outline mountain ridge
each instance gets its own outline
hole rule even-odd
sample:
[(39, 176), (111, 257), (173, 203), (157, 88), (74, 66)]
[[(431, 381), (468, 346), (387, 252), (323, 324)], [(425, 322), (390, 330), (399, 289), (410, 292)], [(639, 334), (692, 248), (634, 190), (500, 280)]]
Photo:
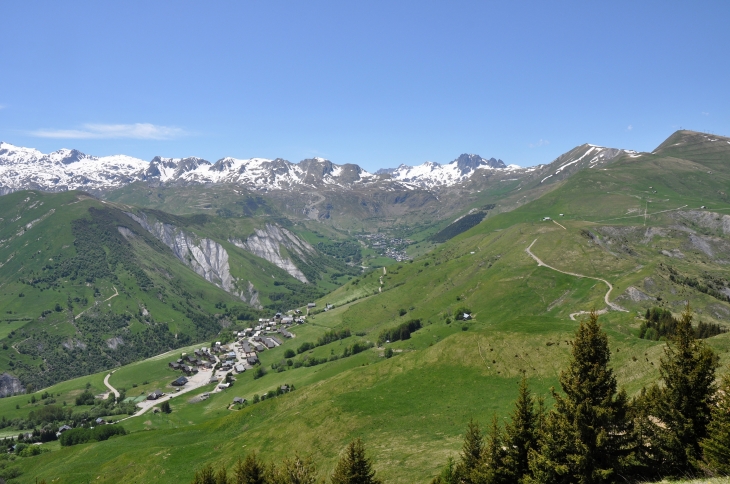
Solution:
[(74, 189), (83, 189), (89, 191), (107, 191), (125, 186), (135, 181), (167, 183), (234, 183), (264, 190), (290, 188), (300, 185), (345, 187), (379, 181), (408, 184), (424, 188), (450, 186), (468, 180), (478, 169), (515, 171), (522, 169), (516, 165), (507, 165), (500, 159), (487, 159), (475, 154), (463, 154), (447, 164), (428, 162), (415, 166), (401, 165), (396, 168), (379, 170), (375, 173), (370, 173), (358, 165), (347, 163), (340, 165), (319, 157), (305, 159), (295, 163), (282, 159), (224, 157), (213, 163), (205, 159), (197, 157), (174, 158), (155, 156), (150, 162), (126, 155), (116, 155), (99, 157), (87, 154), (75, 149), (62, 149), (46, 154), (36, 149), (16, 146), (6, 142), (0, 142), (0, 171), (5, 181), (0, 184), (0, 194), (23, 189), (40, 189), (46, 191), (60, 191)]

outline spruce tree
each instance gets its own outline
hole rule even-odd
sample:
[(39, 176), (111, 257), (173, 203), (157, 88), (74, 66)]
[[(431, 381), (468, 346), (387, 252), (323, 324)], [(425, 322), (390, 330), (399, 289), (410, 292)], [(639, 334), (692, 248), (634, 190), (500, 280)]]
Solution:
[(556, 408), (546, 418), (540, 440), (539, 451), (529, 451), (531, 475), (526, 478), (526, 482), (541, 483), (566, 483), (597, 484), (617, 480), (622, 467), (623, 458), (628, 449), (629, 422), (627, 418), (627, 406), (625, 392), (617, 392), (616, 378), (609, 367), (610, 355), (607, 335), (600, 327), (596, 312), (592, 311), (588, 320), (581, 322), (576, 334), (568, 367), (559, 377), (564, 396), (552, 390)]
[(216, 484), (215, 473), (211, 465), (208, 464), (196, 472), (192, 481), (191, 484)]
[(215, 484), (229, 484), (229, 480), (227, 475), (227, 471), (225, 467), (226, 466), (221, 465), (221, 466), (215, 474)]
[(478, 476), (485, 451), (484, 438), (478, 423), (471, 419), (468, 425), (460, 455), (460, 459), (455, 468), (454, 471), (456, 481), (465, 484), (475, 484), (483, 480)]
[(274, 482), (277, 484), (315, 484), (317, 481), (317, 473), (316, 466), (310, 456), (303, 458), (297, 452), (293, 459), (284, 459), (281, 466), (276, 469)]
[(439, 475), (434, 478), (431, 482), (431, 484), (458, 484), (457, 476), (455, 470), (456, 464), (453, 457), (449, 457), (446, 464)]
[(512, 481), (505, 467), (506, 447), (505, 436), (498, 424), (497, 415), (493, 415), (492, 422), (487, 443), (483, 452), (482, 461), (473, 474), (473, 482), (480, 484), (510, 484), (517, 481)]
[(644, 447), (652, 450), (644, 452), (646, 466), (660, 470), (665, 475), (681, 476), (699, 471), (701, 460), (700, 441), (707, 436), (707, 427), (711, 419), (711, 400), (716, 391), (715, 374), (718, 364), (718, 359), (713, 350), (697, 339), (691, 324), (693, 318), (688, 304), (678, 323), (674, 334), (665, 348), (665, 354), (660, 363), (660, 371), (663, 387), (654, 386), (646, 392), (644, 405), (646, 416), (642, 425), (646, 427), (645, 435), (649, 438)]
[(712, 409), (712, 418), (707, 428), (708, 437), (701, 442), (705, 461), (712, 473), (716, 475), (730, 475), (730, 374), (726, 374), (723, 378), (721, 386), (716, 398), (715, 404)]
[(365, 448), (360, 438), (358, 438), (350, 443), (336, 466), (331, 479), (331, 484), (379, 484), (382, 482), (375, 477), (375, 472), (372, 467), (372, 463), (365, 453)]
[(234, 478), (233, 480), (235, 484), (266, 484), (270, 481), (268, 469), (264, 463), (258, 458), (256, 452), (249, 454), (243, 460), (239, 458), (234, 468)]
[(520, 384), (518, 397), (511, 418), (511, 422), (506, 425), (504, 435), (505, 454), (501, 462), (502, 472), (507, 482), (516, 483), (521, 482), (525, 476), (529, 475), (529, 451), (537, 446), (537, 427), (539, 415), (535, 409), (535, 404), (528, 387), (526, 378), (524, 374)]

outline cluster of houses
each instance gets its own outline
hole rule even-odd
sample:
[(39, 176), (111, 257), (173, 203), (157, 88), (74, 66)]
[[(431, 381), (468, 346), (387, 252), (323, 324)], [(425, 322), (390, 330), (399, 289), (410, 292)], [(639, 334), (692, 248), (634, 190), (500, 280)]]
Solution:
[[(232, 344), (222, 344), (218, 341), (210, 348), (203, 347), (194, 351), (192, 355), (183, 354), (181, 358), (168, 364), (171, 369), (181, 371), (188, 376), (195, 374), (200, 370), (212, 369), (220, 360), (220, 370), (241, 373), (253, 368), (259, 362), (258, 353), (282, 345), (282, 339), (293, 338), (295, 335), (288, 331), (291, 326), (304, 323), (306, 316), (302, 315), (300, 310), (296, 310), (293, 315), (278, 313), (272, 318), (261, 318), (256, 326), (235, 333), (236, 342)], [(173, 386), (183, 387), (189, 380), (184, 375), (172, 382)], [(155, 400), (164, 394), (157, 390), (148, 395), (148, 400)], [(228, 384), (219, 383), (221, 389), (227, 388)], [(316, 303), (310, 303), (307, 307), (314, 307)]]
[(389, 237), (382, 233), (374, 233), (376, 234), (357, 235), (361, 238), (372, 248), (381, 254), (394, 259), (400, 262), (404, 261), (413, 260), (405, 252), (406, 247), (414, 243), (412, 240), (403, 238), (397, 238)]
[[(222, 369), (232, 369), (237, 373), (241, 373), (251, 368), (259, 362), (258, 354), (268, 349), (273, 349), (283, 343), (281, 338), (287, 339), (295, 337), (288, 329), (295, 324), (303, 324), (305, 316), (294, 316), (277, 313), (273, 318), (260, 318), (256, 326), (239, 331), (234, 335), (238, 340), (235, 344), (241, 354), (240, 361), (235, 361), (236, 354), (234, 350), (228, 354), (229, 358), (223, 364)], [(296, 314), (302, 314), (297, 309)]]
[(216, 363), (216, 359), (212, 353), (216, 352), (216, 348), (211, 349), (204, 347), (194, 351), (194, 355), (183, 354), (181, 358), (174, 362), (169, 362), (169, 367), (175, 370), (180, 370), (184, 373), (189, 376), (196, 373), (201, 369), (211, 369)]

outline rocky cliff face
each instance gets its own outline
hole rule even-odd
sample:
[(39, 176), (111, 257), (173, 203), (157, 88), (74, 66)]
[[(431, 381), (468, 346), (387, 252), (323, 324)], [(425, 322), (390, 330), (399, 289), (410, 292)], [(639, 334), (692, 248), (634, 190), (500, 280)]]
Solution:
[(235, 295), (255, 307), (260, 307), (258, 300), (258, 294), (249, 280), (246, 293), (237, 287), (239, 281), (230, 274), (229, 257), (227, 251), (216, 241), (206, 238), (199, 238), (195, 235), (184, 231), (170, 224), (166, 224), (159, 221), (149, 221), (144, 213), (137, 214), (124, 212), (171, 249), (177, 258), (205, 279), (228, 292)]
[(3, 373), (0, 377), (0, 397), (5, 397), (14, 395), (20, 393), (24, 393), (25, 391), (19, 379), (7, 373)]
[(293, 252), (301, 259), (305, 260), (316, 251), (312, 246), (286, 229), (268, 223), (264, 229), (256, 229), (254, 234), (243, 241), (239, 239), (228, 239), (231, 243), (249, 252), (270, 262), (286, 271), (292, 276), (304, 283), (309, 282), (299, 268), (295, 265), (293, 261), (282, 254), (281, 247)]

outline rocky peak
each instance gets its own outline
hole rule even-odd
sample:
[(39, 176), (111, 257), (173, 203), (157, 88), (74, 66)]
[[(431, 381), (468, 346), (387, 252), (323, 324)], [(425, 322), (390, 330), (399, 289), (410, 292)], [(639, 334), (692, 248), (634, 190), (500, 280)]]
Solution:
[(506, 168), (506, 164), (502, 160), (498, 160), (494, 158), (487, 160), (476, 154), (463, 154), (451, 163), (456, 163), (457, 166), (461, 174), (465, 174), (484, 166), (492, 168)]
[(61, 150), (53, 154), (59, 154), (61, 159), (58, 159), (59, 162), (65, 165), (80, 161), (87, 158), (91, 158), (89, 156), (75, 149), (69, 150)]
[(305, 172), (305, 182), (321, 181), (324, 177), (333, 173), (334, 169), (333, 163), (328, 160), (321, 158), (313, 158), (302, 160), (299, 164), (300, 168)]

